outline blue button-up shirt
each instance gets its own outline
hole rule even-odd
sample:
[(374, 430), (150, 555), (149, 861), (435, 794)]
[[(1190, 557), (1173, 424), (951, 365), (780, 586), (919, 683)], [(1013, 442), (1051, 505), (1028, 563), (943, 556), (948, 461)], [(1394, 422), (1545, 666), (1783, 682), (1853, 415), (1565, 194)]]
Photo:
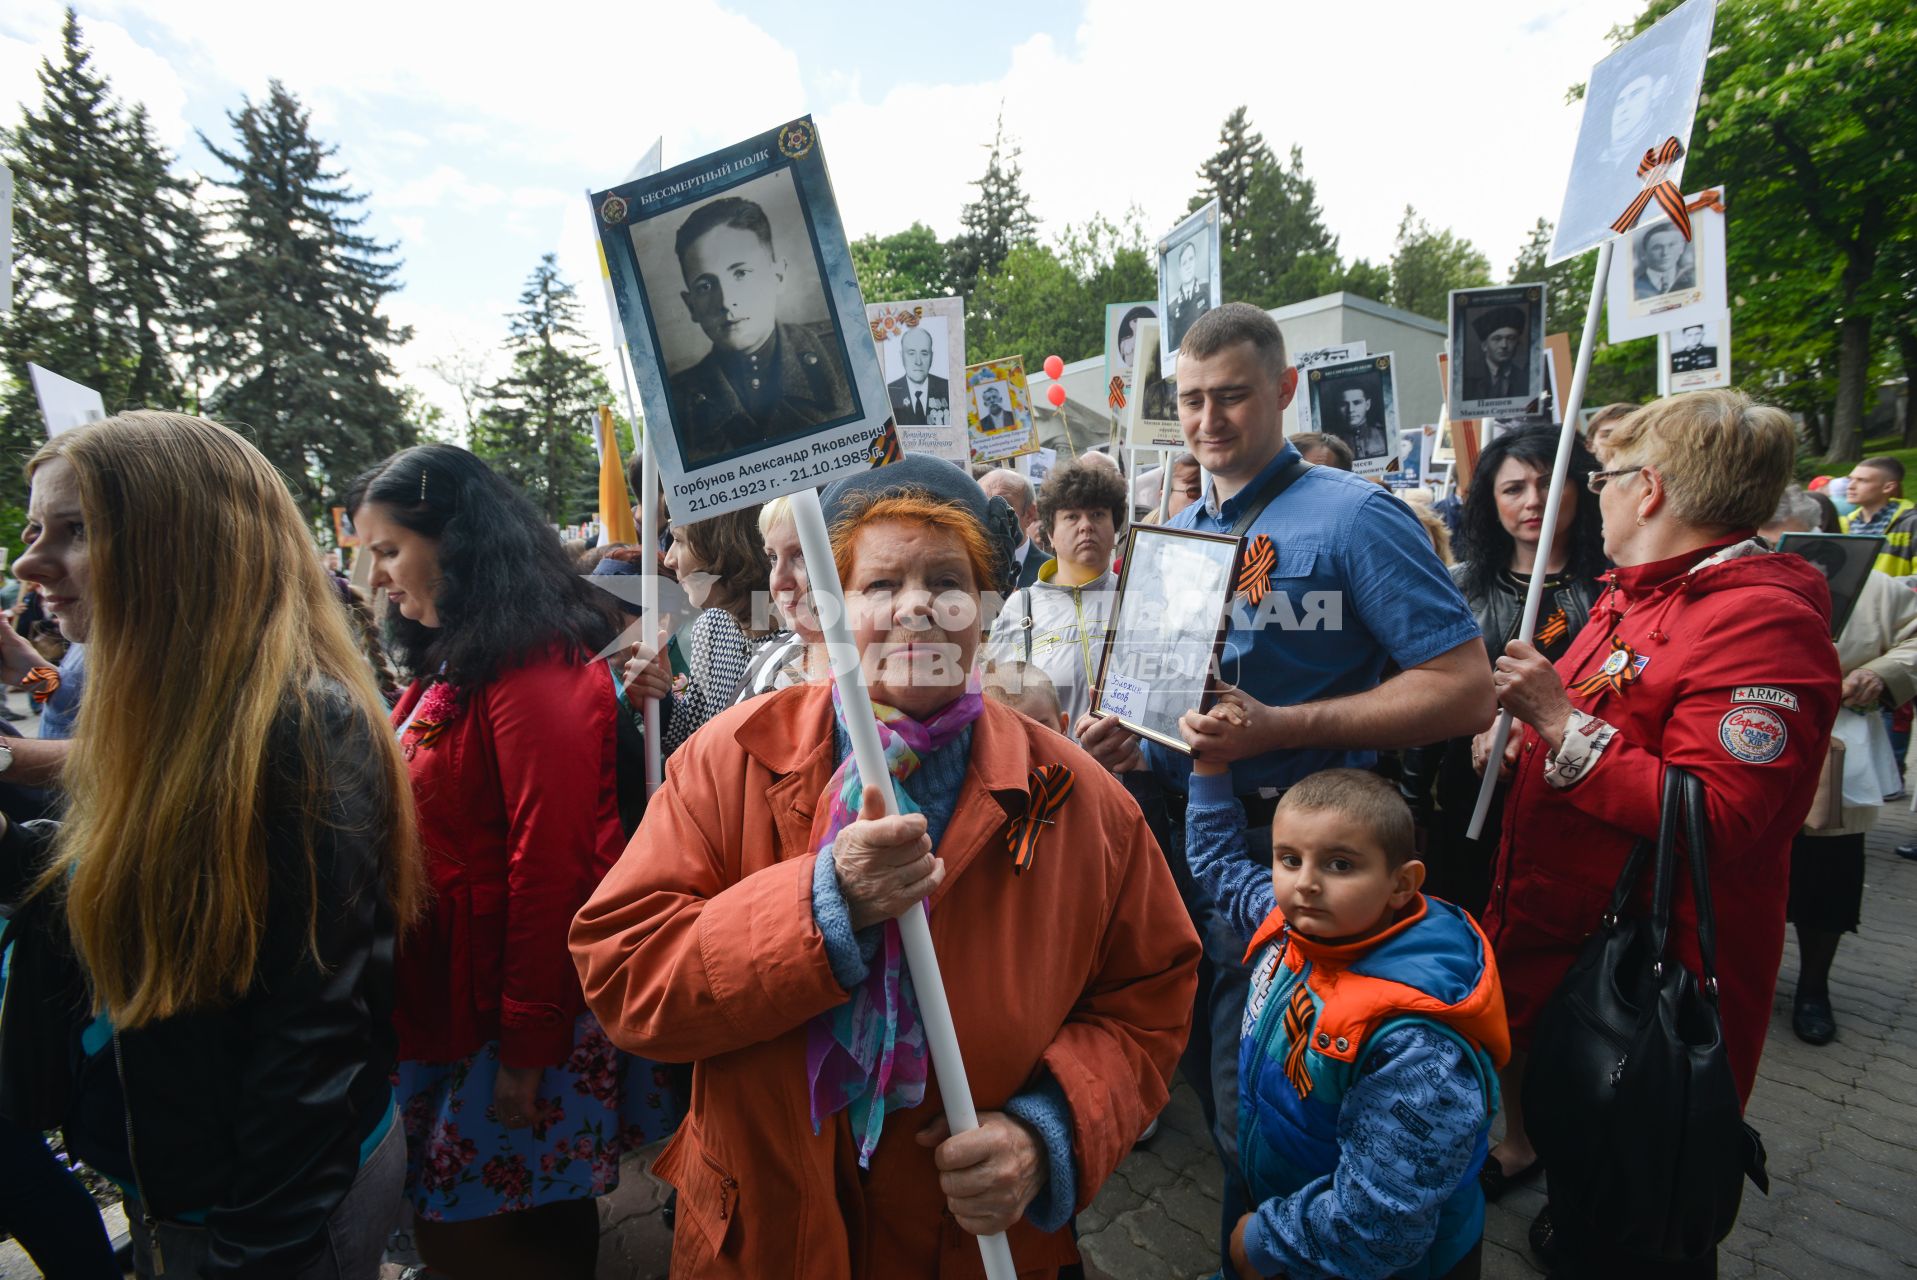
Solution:
[[(1294, 705), (1367, 691), (1377, 686), (1388, 661), (1409, 670), (1481, 635), (1477, 624), (1419, 522), (1403, 502), (1370, 480), (1319, 465), (1308, 470), (1258, 515), (1246, 536), (1267, 535), (1276, 551), (1270, 590), (1257, 610), (1235, 596), (1219, 675), (1266, 705)], [(1241, 796), (1286, 786), (1327, 767), (1370, 767), (1376, 754), (1368, 750), (1303, 748), (1274, 751), (1233, 764), (1233, 790)], [(1173, 527), (1226, 533), (1274, 475), (1300, 457), (1288, 442), (1265, 469), (1233, 497), (1220, 502), (1209, 484), (1203, 500), (1166, 522)], [(1148, 762), (1161, 778), (1182, 792), (1189, 776), (1190, 757), (1149, 742), (1143, 744)]]

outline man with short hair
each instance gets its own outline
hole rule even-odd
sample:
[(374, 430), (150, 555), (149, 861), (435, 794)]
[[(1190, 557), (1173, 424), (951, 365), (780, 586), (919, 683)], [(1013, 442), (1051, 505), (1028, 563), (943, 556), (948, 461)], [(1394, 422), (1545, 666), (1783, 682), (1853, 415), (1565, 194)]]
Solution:
[(1332, 401), (1333, 422), (1329, 428), (1348, 445), (1355, 459), (1383, 457), (1390, 452), (1385, 436), (1384, 424), (1374, 416), (1374, 400), (1368, 387), (1362, 382), (1352, 382), (1338, 389)]
[(901, 361), (904, 371), (901, 377), (887, 384), (896, 423), (900, 425), (942, 425), (947, 423), (950, 405), (947, 379), (931, 374), (934, 361), (934, 343), (931, 333), (921, 326), (908, 329), (899, 339)]
[(993, 381), (979, 387), (977, 393), (979, 427), (981, 431), (1005, 430), (1017, 426), (1017, 419), (1008, 402), (1004, 382)]
[(1667, 221), (1652, 226), (1642, 233), (1636, 246), (1637, 266), (1634, 277), (1634, 298), (1644, 300), (1695, 287), (1695, 267), (1683, 263), (1683, 254), (1689, 243), (1680, 230)]
[(1034, 583), (1047, 557), (1039, 547), (1041, 524), (1032, 486), (1026, 478), (1008, 469), (996, 468), (979, 477), (978, 482), (988, 497), (1003, 498), (1011, 507), (1025, 538), (1013, 555), (1019, 567), (1015, 586), (1022, 588)]
[(1195, 239), (1187, 239), (1176, 253), (1177, 290), (1166, 302), (1169, 331), (1166, 340), (1175, 347), (1194, 322), (1204, 313), (1210, 302), (1209, 282), (1200, 280), (1198, 269), (1198, 249)]
[(1840, 528), (1848, 535), (1883, 535), (1887, 542), (1872, 566), (1878, 571), (1894, 577), (1907, 577), (1917, 572), (1917, 557), (1913, 557), (1913, 534), (1917, 534), (1917, 506), (1900, 495), (1905, 468), (1897, 458), (1879, 455), (1856, 464), (1849, 476), (1846, 499), (1857, 508), (1840, 519)]
[(1672, 372), (1684, 372), (1717, 369), (1717, 347), (1705, 345), (1705, 327), (1701, 324), (1692, 324), (1682, 330), (1682, 345), (1672, 353)]
[(1530, 385), (1528, 353), (1525, 349), (1527, 318), (1523, 310), (1514, 306), (1501, 306), (1477, 316), (1470, 322), (1479, 339), (1479, 347), (1467, 362), (1463, 382), (1463, 399), (1474, 402), (1508, 400), (1529, 396)]
[[(1292, 784), (1326, 767), (1371, 767), (1379, 749), (1418, 745), (1481, 732), (1497, 711), (1479, 626), (1414, 515), (1381, 487), (1346, 472), (1305, 464), (1283, 436), (1283, 412), (1296, 393), (1298, 379), (1275, 321), (1255, 306), (1231, 302), (1200, 317), (1182, 343), (1179, 364), (1179, 414), (1187, 446), (1210, 477), (1203, 499), (1167, 522), (1170, 527), (1246, 536), (1272, 552), (1255, 607), (1244, 593), (1236, 596), (1218, 674), (1247, 700), (1243, 724), (1186, 714), (1180, 732), (1202, 758), (1231, 763), (1232, 787), (1254, 832), (1268, 828), (1279, 796)], [(1247, 1207), (1236, 1161), (1237, 1050), (1248, 975), (1242, 962), (1248, 940), (1228, 934), (1202, 901), (1190, 900), (1216, 973), (1209, 1015), (1195, 1021), (1194, 1042), (1210, 1036), (1213, 1135), (1226, 1169), (1225, 1236)], [(1187, 789), (1192, 758), (1152, 744), (1144, 747), (1115, 721), (1086, 717), (1077, 727), (1082, 746), (1113, 771), (1148, 768), (1173, 792), (1174, 811)], [(1166, 847), (1181, 885), (1190, 885), (1180, 833)], [(1253, 838), (1251, 848), (1269, 862), (1268, 839)]]
[(699, 206), (676, 232), (675, 247), (685, 286), (680, 299), (712, 345), (706, 356), (669, 378), (675, 430), (687, 464), (696, 465), (761, 446), (853, 414), (853, 399), (837, 333), (829, 322), (793, 324), (780, 318), (781, 295), (788, 268), (776, 250), (770, 224), (759, 204), (739, 197), (724, 197)]

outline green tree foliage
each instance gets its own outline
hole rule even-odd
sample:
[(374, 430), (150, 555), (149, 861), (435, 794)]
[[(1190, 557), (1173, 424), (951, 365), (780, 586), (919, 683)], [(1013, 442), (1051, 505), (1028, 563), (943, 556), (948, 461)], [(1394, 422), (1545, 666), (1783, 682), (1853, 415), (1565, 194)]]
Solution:
[(245, 432), (290, 481), (296, 496), (313, 516), (361, 470), (418, 438), (393, 381), (389, 350), (411, 336), (380, 313), (380, 302), (397, 288), (391, 249), (361, 234), (363, 196), (350, 191), (330, 161), (337, 150), (312, 136), (307, 110), (275, 80), (264, 103), (248, 101), (228, 116), (238, 144), (227, 150), (202, 139), (231, 175), (214, 183), (229, 193), (215, 206), (222, 222), (222, 245), (210, 280), (203, 359), (214, 381), (207, 400), (211, 412)]
[(1194, 211), (1216, 197), (1222, 218), (1221, 284), (1224, 297), (1269, 309), (1346, 288), (1348, 280), (1384, 292), (1368, 263), (1353, 264), (1360, 273), (1351, 278), (1340, 261), (1337, 238), (1325, 228), (1315, 194), (1315, 184), (1305, 175), (1301, 148), (1293, 147), (1288, 164), (1281, 164), (1261, 135), (1252, 130), (1243, 105), (1231, 112), (1221, 129), (1220, 148), (1200, 169), (1201, 187), (1188, 206)]
[(949, 264), (947, 248), (932, 229), (916, 221), (909, 228), (884, 237), (870, 234), (850, 243), (853, 262), (864, 300), (869, 303), (906, 301), (946, 295)]
[(1492, 282), (1490, 261), (1469, 242), (1446, 229), (1434, 229), (1407, 204), (1399, 229), (1390, 268), (1390, 304), (1413, 313), (1443, 320), (1448, 314), (1448, 293), (1454, 289), (1486, 286)]
[[(98, 390), (110, 412), (127, 407), (185, 408), (191, 404), (185, 357), (204, 272), (204, 231), (193, 203), (194, 185), (170, 174), (171, 158), (154, 138), (143, 107), (121, 108), (107, 79), (95, 69), (74, 11), (67, 11), (59, 60), (41, 62), (41, 104), (24, 109), (17, 127), (0, 132), (0, 147), (16, 178), (14, 314), (0, 328), (7, 378), (0, 406), (0, 453), (15, 461), (38, 445), (45, 431), (25, 365), (33, 362)], [(0, 502), (18, 506), (25, 501), (19, 466), (0, 464)]]
[(512, 372), (485, 391), (472, 431), (472, 450), (527, 493), (553, 524), (581, 522), (597, 507), (597, 471), (593, 441), (598, 405), (611, 402), (609, 389), (581, 329), (576, 289), (559, 274), (555, 254), (547, 253), (531, 273), (510, 321), (507, 349), (512, 353)]
[(1035, 242), (1038, 224), (1022, 182), (1021, 152), (1015, 141), (1006, 139), (1001, 118), (996, 128), (985, 173), (971, 184), (978, 188), (979, 196), (960, 211), (961, 233), (947, 245), (947, 279), (957, 294), (969, 295), (983, 276), (998, 269), (1017, 247)]
[(1100, 217), (1081, 227), (1068, 228), (1057, 247), (1030, 242), (1015, 247), (997, 268), (984, 274), (967, 298), (967, 344), (973, 361), (1022, 354), (1032, 369), (1047, 355), (1056, 354), (1068, 362), (1103, 353), (1105, 304), (1155, 296), (1156, 280), (1146, 254), (1142, 229), (1135, 215), (1122, 228)]
[[(1567, 333), (1574, 360), (1594, 281), (1597, 253), (1596, 249), (1551, 266), (1546, 265), (1555, 225), (1541, 217), (1510, 269), (1508, 283), (1544, 282), (1547, 293), (1547, 331)], [(1655, 339), (1642, 339), (1614, 345), (1604, 344), (1601, 327), (1581, 408), (1591, 409), (1622, 401), (1643, 403), (1655, 395)], [(1561, 392), (1569, 395), (1568, 384)]]

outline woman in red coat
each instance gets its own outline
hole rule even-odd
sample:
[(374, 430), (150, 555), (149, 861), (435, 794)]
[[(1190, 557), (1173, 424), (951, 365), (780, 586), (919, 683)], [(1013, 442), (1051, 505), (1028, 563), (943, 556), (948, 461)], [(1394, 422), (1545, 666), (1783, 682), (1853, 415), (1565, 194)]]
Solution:
[(612, 623), (566, 558), (556, 535), (526, 499), (465, 450), (435, 444), (402, 451), (356, 481), (348, 500), (364, 552), (373, 556), (373, 587), (386, 589), (394, 654), (414, 677), (392, 714), (412, 780), (432, 897), (425, 918), (401, 943), (397, 962), (398, 1098), (409, 1144), (408, 1189), (421, 1253), (435, 1273), (453, 1277), (592, 1277), (599, 1227), (593, 1197), (615, 1187), (622, 1151), (671, 1129), (665, 1095), (649, 1066), (619, 1055), (586, 1008), (567, 947), (569, 923), (623, 848), (616, 782), (616, 705), (608, 668), (592, 657), (612, 640)]
[[(1520, 1084), (1531, 1025), (1603, 913), (1630, 848), (1657, 833), (1663, 768), (1678, 765), (1702, 779), (1707, 797), (1721, 1015), (1728, 1054), (1741, 1097), (1749, 1098), (1766, 1032), (1784, 936), (1790, 846), (1811, 805), (1839, 699), (1839, 669), (1829, 630), (1829, 596), (1824, 576), (1796, 556), (1773, 554), (1753, 532), (1769, 518), (1793, 469), (1796, 431), (1785, 413), (1726, 390), (1658, 400), (1621, 422), (1610, 437), (1608, 469), (1591, 475), (1603, 516), (1606, 553), (1617, 566), (1576, 644), (1553, 668), (1530, 645), (1514, 642), (1495, 666), (1500, 699), (1526, 727), (1506, 756), (1513, 779), (1485, 925), (1503, 978), (1515, 1052), (1505, 1083), (1507, 1135), (1497, 1154), (1514, 1176), (1536, 1160), (1523, 1126)], [(1680, 876), (1671, 939), (1681, 962), (1699, 968), (1689, 881)]]

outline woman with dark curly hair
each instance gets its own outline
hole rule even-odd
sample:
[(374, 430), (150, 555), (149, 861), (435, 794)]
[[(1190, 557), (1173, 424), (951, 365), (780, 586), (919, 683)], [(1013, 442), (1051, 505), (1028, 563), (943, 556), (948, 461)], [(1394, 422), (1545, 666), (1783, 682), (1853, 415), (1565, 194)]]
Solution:
[(432, 444), (398, 453), (356, 480), (346, 500), (373, 566), (372, 586), (387, 590), (390, 651), (411, 678), (392, 717), (411, 778), (432, 899), (423, 921), (400, 944), (397, 963), (398, 1097), (409, 1150), (407, 1185), (421, 1254), (436, 1273), (452, 1277), (592, 1277), (596, 1266), (598, 1220), (593, 1198), (616, 1186), (622, 1152), (672, 1128), (650, 1066), (620, 1056), (586, 1008), (565, 941), (570, 920), (620, 854), (615, 703), (609, 671), (595, 659), (616, 630), (594, 589), (579, 579), (556, 534), (525, 497), (464, 449)]
[[(1482, 452), (1461, 512), (1452, 575), (1481, 626), (1489, 658), (1495, 661), (1518, 630), (1542, 532), (1542, 519), (1560, 432), (1555, 427), (1531, 427), (1503, 434)], [(1407, 754), (1406, 792), (1427, 831), (1427, 890), (1481, 915), (1489, 892), (1489, 868), (1497, 850), (1501, 804), (1493, 804), (1480, 840), (1465, 837), (1480, 778), (1472, 767), (1469, 739), (1462, 738)], [(1580, 441), (1574, 441), (1536, 630), (1538, 647), (1553, 659), (1565, 651), (1584, 624), (1598, 589), (1597, 578), (1608, 566), (1603, 553), (1601, 521), (1596, 503), (1579, 500), (1596, 461)]]

